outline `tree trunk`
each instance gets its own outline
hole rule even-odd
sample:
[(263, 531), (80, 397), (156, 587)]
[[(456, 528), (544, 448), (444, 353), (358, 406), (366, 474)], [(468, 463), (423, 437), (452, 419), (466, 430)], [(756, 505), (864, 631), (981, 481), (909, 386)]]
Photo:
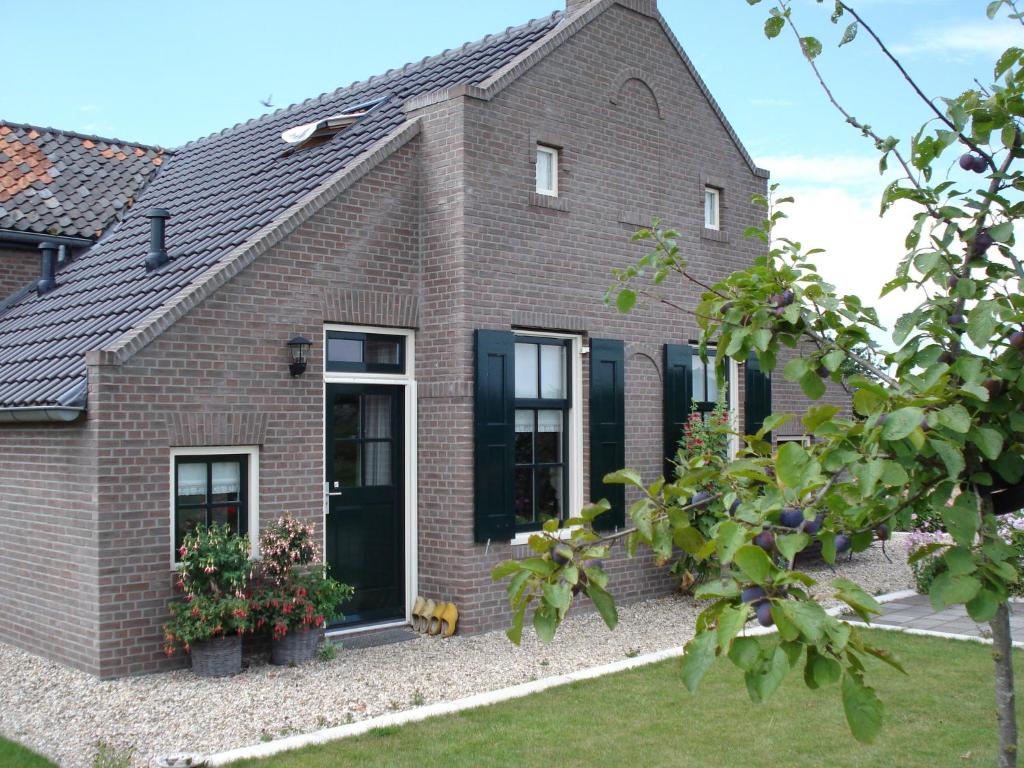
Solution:
[(1018, 738), (1015, 705), (1012, 646), (1008, 603), (1003, 602), (999, 607), (995, 616), (990, 622), (993, 638), (993, 649), (992, 653), (995, 664), (995, 687), (998, 729), (999, 733), (999, 750), (997, 764), (999, 768), (1017, 768), (1017, 746)]

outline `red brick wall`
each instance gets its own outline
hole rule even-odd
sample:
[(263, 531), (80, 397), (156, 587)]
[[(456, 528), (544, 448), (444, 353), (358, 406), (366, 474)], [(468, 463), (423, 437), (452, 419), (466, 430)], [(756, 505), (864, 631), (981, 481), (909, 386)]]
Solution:
[(0, 301), (39, 277), (39, 260), (38, 251), (27, 249), (5, 249), (0, 246)]
[(77, 425), (30, 426), (0, 425), (0, 575), (0, 640), (97, 674), (98, 557), (96, 535), (96, 439), (92, 421)]

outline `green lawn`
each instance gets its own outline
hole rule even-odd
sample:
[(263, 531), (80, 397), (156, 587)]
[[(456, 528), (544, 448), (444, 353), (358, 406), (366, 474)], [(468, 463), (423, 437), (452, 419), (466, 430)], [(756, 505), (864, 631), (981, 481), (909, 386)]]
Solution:
[(0, 765), (4, 768), (53, 768), (54, 764), (17, 744), (0, 737)]
[[(309, 768), (355, 766), (478, 768), (485, 766), (673, 767), (737, 768), (755, 765), (774, 768), (877, 767), (993, 766), (994, 762), (994, 715), (990, 648), (976, 644), (875, 631), (873, 641), (896, 652), (912, 674), (906, 678), (874, 663), (869, 674), (887, 708), (883, 734), (875, 745), (859, 746), (848, 733), (837, 689), (810, 692), (795, 673), (767, 705), (750, 704), (739, 672), (728, 662), (718, 664), (695, 697), (688, 694), (678, 678), (678, 660), (558, 688), (518, 700), (292, 752), (264, 760), (239, 762), (234, 768)], [(1019, 689), (1024, 678), (1024, 655), (1016, 656)]]

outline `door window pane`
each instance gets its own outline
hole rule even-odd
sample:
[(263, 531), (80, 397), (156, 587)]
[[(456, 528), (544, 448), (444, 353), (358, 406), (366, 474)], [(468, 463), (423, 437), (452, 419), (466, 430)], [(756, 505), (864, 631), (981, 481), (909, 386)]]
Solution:
[(530, 343), (515, 343), (515, 398), (536, 399), (538, 395), (538, 346)]
[(179, 463), (177, 469), (177, 491), (178, 503), (184, 505), (205, 504), (206, 500), (207, 478), (207, 467), (205, 463)]
[(539, 347), (541, 358), (541, 397), (548, 399), (566, 399), (565, 372), (565, 346), (543, 345)]
[(391, 438), (391, 396), (383, 394), (363, 396), (362, 403), (364, 410), (364, 431), (362, 436), (369, 439), (378, 438)]
[(336, 438), (355, 438), (359, 436), (359, 395), (337, 395), (334, 400), (333, 417), (334, 434)]
[(380, 337), (368, 336), (365, 345), (365, 362), (372, 363), (395, 365), (399, 364), (401, 360), (401, 341), (395, 337)]
[(381, 441), (379, 442), (367, 442), (363, 444), (364, 462), (364, 486), (387, 486), (392, 485), (391, 456), (391, 441)]
[(360, 339), (338, 338), (328, 338), (328, 362), (340, 362), (359, 363), (363, 362), (363, 343)]
[(359, 443), (350, 441), (336, 441), (334, 448), (334, 481), (345, 487), (355, 487), (359, 486), (360, 472), (359, 460), (360, 458)]

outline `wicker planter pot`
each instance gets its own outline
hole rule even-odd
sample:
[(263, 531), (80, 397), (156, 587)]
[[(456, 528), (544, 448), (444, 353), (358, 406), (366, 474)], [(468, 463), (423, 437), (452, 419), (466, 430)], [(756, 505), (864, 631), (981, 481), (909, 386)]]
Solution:
[(237, 674), (241, 671), (242, 651), (241, 638), (238, 634), (195, 643), (191, 647), (190, 653), (192, 662), (192, 670), (196, 675), (204, 677), (224, 677)]
[(324, 635), (324, 630), (320, 628), (313, 628), (304, 630), (292, 629), (283, 638), (272, 641), (271, 654), (271, 663), (275, 665), (298, 665), (312, 660), (319, 644)]

